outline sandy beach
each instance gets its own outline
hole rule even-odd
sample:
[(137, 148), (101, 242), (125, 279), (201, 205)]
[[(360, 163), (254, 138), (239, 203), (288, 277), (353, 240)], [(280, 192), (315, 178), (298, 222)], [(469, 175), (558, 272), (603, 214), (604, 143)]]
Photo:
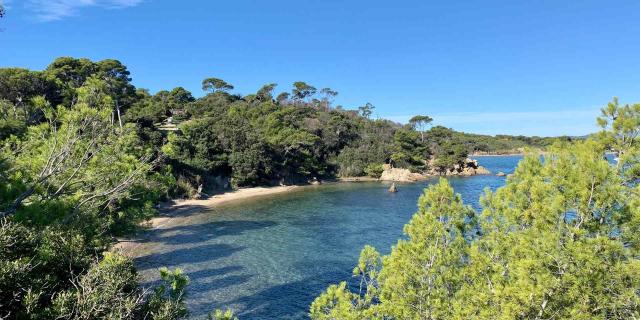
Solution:
[[(244, 188), (233, 191), (211, 196), (205, 199), (193, 199), (175, 200), (159, 204), (159, 215), (141, 224), (145, 228), (161, 228), (175, 218), (186, 216), (193, 213), (199, 212), (208, 208), (213, 208), (219, 205), (248, 199), (263, 196), (284, 193), (288, 192), (300, 186), (278, 186), (274, 187), (258, 187)], [(113, 246), (112, 250), (121, 251), (125, 253), (135, 247), (138, 243), (134, 236), (130, 238), (119, 238), (117, 243)]]
[(336, 182), (363, 182), (380, 181), (380, 179), (378, 178), (368, 177), (364, 176), (362, 177), (341, 177), (336, 179)]

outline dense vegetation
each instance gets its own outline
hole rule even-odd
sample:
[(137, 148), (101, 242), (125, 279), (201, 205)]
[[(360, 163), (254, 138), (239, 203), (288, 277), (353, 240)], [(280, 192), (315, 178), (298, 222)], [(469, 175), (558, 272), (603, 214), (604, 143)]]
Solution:
[(429, 162), (443, 170), (460, 162), (470, 153), (510, 151), (527, 146), (545, 147), (552, 139), (501, 136), (494, 137), (465, 134), (438, 126), (428, 129), (432, 120), (427, 116), (416, 116), (406, 125), (370, 118), (375, 107), (368, 103), (354, 110), (332, 105), (337, 92), (329, 88), (319, 90), (303, 82), (295, 82), (291, 91), (275, 95), (276, 84), (266, 84), (255, 93), (243, 96), (231, 93), (233, 86), (221, 79), (209, 78), (203, 81), (202, 89), (208, 94), (196, 100), (190, 92), (180, 87), (154, 94), (131, 86), (128, 69), (117, 60), (106, 60), (95, 63), (86, 59), (58, 58), (43, 72), (14, 68), (0, 69), (0, 90), (1, 106), (0, 139), (25, 137), (28, 127), (48, 121), (43, 110), (47, 106), (56, 110), (60, 105), (67, 109), (77, 102), (77, 91), (89, 81), (111, 99), (111, 123), (130, 128), (150, 152), (152, 158), (163, 158), (159, 167), (168, 169), (178, 182), (171, 190), (173, 195), (196, 196), (200, 187), (207, 189), (269, 184), (305, 182), (310, 179), (343, 176), (378, 175), (384, 162), (418, 171), (427, 171)]
[(112, 237), (128, 230), (136, 223), (152, 215), (154, 203), (167, 192), (173, 180), (171, 175), (158, 168), (159, 156), (151, 145), (141, 139), (140, 128), (133, 124), (120, 122), (116, 115), (132, 103), (135, 92), (128, 82), (126, 69), (116, 61), (110, 60), (95, 64), (87, 60), (59, 59), (44, 72), (33, 72), (21, 69), (0, 69), (0, 135), (2, 142), (0, 157), (0, 293), (0, 318), (37, 319), (178, 319), (187, 313), (182, 299), (188, 279), (178, 271), (162, 270), (163, 284), (147, 295), (138, 287), (136, 272), (131, 261), (117, 254), (105, 251), (113, 241)]
[[(587, 140), (574, 143), (560, 143), (551, 148), (543, 160), (536, 154), (527, 155), (505, 186), (495, 191), (487, 190), (482, 198), (483, 211), (479, 214), (464, 204), (445, 179), (425, 190), (418, 202), (418, 211), (404, 228), (406, 239), (400, 240), (388, 256), (381, 256), (372, 246), (365, 247), (353, 272), (357, 280), (349, 285), (345, 282), (332, 286), (314, 301), (310, 310), (312, 319), (637, 319), (640, 315), (640, 164), (640, 104), (621, 106), (615, 100), (605, 108), (598, 122), (604, 129), (600, 134)], [(606, 150), (613, 150), (620, 157), (614, 165), (605, 158)]]
[[(116, 236), (129, 232), (140, 222), (154, 215), (156, 202), (171, 197), (195, 197), (217, 188), (296, 183), (338, 176), (379, 175), (384, 163), (417, 171), (428, 171), (430, 165), (442, 171), (464, 160), (470, 152), (508, 150), (525, 145), (548, 145), (547, 140), (531, 141), (515, 137), (493, 137), (467, 135), (439, 126), (429, 128), (432, 118), (417, 115), (406, 125), (371, 118), (375, 107), (368, 103), (354, 110), (332, 105), (338, 92), (328, 88), (319, 90), (303, 82), (295, 82), (291, 91), (275, 94), (276, 84), (267, 84), (252, 94), (242, 96), (231, 92), (233, 86), (221, 79), (209, 78), (201, 83), (206, 95), (198, 99), (181, 87), (154, 93), (133, 87), (128, 69), (117, 60), (94, 61), (66, 57), (57, 59), (43, 71), (9, 68), (0, 69), (0, 318), (94, 318), (177, 319), (187, 315), (183, 300), (188, 279), (178, 271), (162, 270), (163, 284), (147, 295), (138, 287), (136, 273), (131, 261), (108, 250)], [(232, 316), (218, 311), (219, 318)]]
[(545, 150), (553, 145), (555, 142), (560, 141), (570, 142), (576, 140), (583, 140), (583, 137), (574, 137), (564, 136), (555, 138), (543, 137), (539, 137), (500, 135), (491, 136), (457, 132), (459, 136), (457, 139), (461, 140), (466, 145), (469, 152), (476, 154), (494, 154), (521, 153), (528, 148), (532, 148), (541, 150)]

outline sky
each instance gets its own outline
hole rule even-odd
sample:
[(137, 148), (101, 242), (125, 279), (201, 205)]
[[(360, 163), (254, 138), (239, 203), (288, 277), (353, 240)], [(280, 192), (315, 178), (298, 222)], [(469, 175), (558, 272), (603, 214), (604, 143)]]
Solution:
[(582, 135), (596, 131), (595, 120), (601, 107), (617, 95), (623, 103), (640, 102), (640, 1), (544, 1), (375, 1), (300, 0), (292, 1), (237, 0), (227, 1), (205, 0), (3, 0), (8, 13), (0, 22), (0, 67), (22, 67), (37, 70), (43, 69), (55, 58), (61, 56), (85, 57), (94, 60), (116, 58), (128, 66), (136, 86), (156, 91), (181, 86), (201, 97), (201, 79), (217, 76), (234, 85), (239, 94), (253, 93), (264, 84), (274, 82), (279, 84), (275, 91), (288, 91), (294, 81), (304, 81), (318, 88), (330, 87), (340, 92), (335, 103), (351, 109), (369, 102), (376, 106), (373, 116), (404, 122), (417, 113), (433, 116), (435, 124), (473, 133), (537, 135), (541, 136)]

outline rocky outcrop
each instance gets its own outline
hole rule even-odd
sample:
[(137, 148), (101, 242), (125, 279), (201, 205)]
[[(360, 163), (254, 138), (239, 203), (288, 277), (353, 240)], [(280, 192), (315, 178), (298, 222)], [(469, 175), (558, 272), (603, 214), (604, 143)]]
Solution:
[(388, 191), (392, 193), (394, 193), (398, 192), (398, 190), (395, 183), (392, 183), (392, 184)]
[(497, 176), (499, 176), (502, 177), (507, 175), (503, 172), (498, 172), (496, 175)]
[(414, 173), (407, 169), (398, 168), (394, 168), (387, 164), (383, 165), (384, 170), (378, 180), (387, 181), (412, 182), (424, 180), (430, 177), (443, 175), (450, 176), (462, 176), (485, 175), (491, 174), (491, 172), (485, 168), (479, 165), (478, 160), (467, 158), (463, 163), (457, 164), (452, 168), (448, 169), (444, 172), (441, 172), (434, 168), (433, 161), (430, 161), (429, 165), (432, 169), (424, 174)]
[(409, 169), (393, 168), (385, 164), (385, 169), (378, 180), (387, 181), (411, 182), (422, 180), (427, 177), (423, 175), (418, 173), (412, 173)]
[(431, 170), (431, 174), (435, 175), (458, 176), (488, 175), (492, 173), (485, 168), (479, 165), (478, 161), (474, 159), (466, 158), (461, 164), (457, 164), (452, 168), (448, 169), (443, 173), (438, 172), (435, 168)]

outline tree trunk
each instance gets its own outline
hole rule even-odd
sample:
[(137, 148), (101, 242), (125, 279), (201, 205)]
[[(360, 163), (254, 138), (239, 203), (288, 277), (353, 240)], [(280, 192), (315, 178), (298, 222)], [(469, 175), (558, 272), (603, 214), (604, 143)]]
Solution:
[(116, 102), (116, 110), (118, 118), (120, 128), (122, 128), (123, 125), (122, 124), (121, 116), (120, 111), (119, 105), (117, 101)]

